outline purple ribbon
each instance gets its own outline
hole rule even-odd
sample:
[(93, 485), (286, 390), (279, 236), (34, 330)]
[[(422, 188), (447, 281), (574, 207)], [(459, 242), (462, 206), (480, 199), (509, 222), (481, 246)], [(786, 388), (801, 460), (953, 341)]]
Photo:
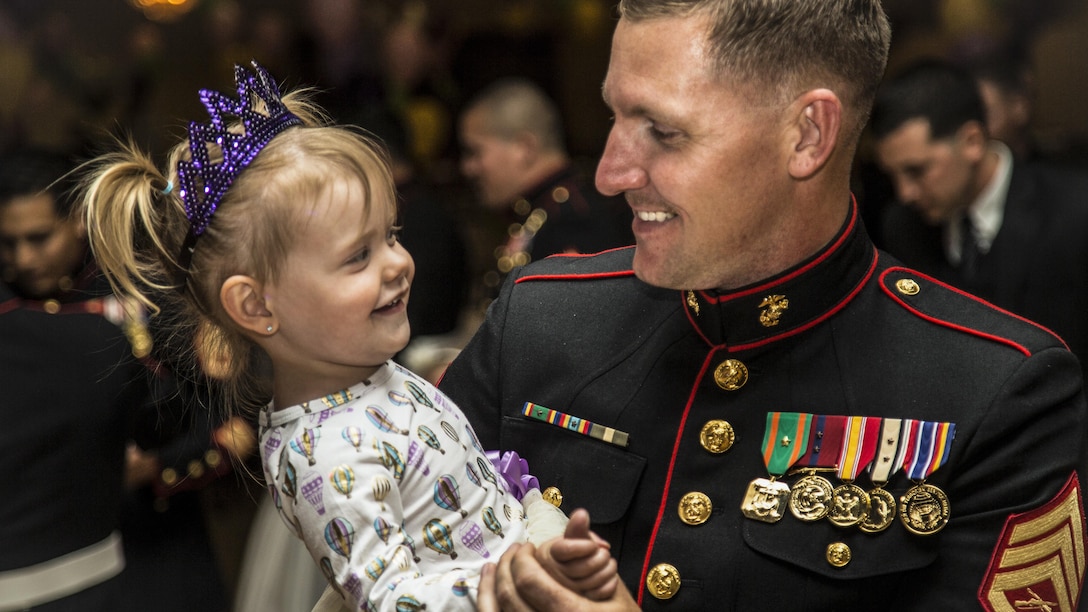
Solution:
[(515, 451), (503, 451), (500, 458), (500, 451), (487, 451), (486, 456), (495, 468), (502, 481), (503, 487), (521, 501), (528, 489), (539, 489), (539, 482), (537, 478), (529, 473), (528, 464), (526, 460), (519, 457)]

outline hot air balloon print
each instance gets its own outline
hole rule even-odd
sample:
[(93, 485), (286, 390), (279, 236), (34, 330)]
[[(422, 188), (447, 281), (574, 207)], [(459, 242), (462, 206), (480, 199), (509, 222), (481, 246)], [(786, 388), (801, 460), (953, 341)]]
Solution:
[(291, 440), (289, 444), (294, 451), (306, 457), (311, 466), (317, 463), (313, 455), (321, 430), (306, 428), (299, 437)]
[(295, 468), (290, 462), (286, 462), (283, 469), (283, 481), (281, 487), (283, 493), (294, 500), (297, 496), (298, 487), (297, 486), (297, 476)]
[(495, 475), (492, 471), (490, 462), (484, 458), (478, 456), (477, 460), (477, 464), (480, 469), (481, 474), (483, 478), (499, 488), (500, 491), (506, 491), (503, 487), (499, 486)]
[(469, 424), (465, 424), (464, 429), (471, 444), (478, 452), (482, 454), (486, 454), (481, 445), (472, 428)]
[(417, 429), (417, 435), (426, 445), (438, 451), (443, 454), (445, 454), (445, 450), (441, 448), (441, 445), (437, 437), (431, 429), (425, 425), (420, 425)]
[(349, 559), (353, 542), (354, 530), (353, 526), (345, 519), (340, 516), (331, 520), (326, 526), (324, 533), (325, 539), (331, 550)]
[(424, 475), (429, 475), (430, 470), (424, 459), (423, 445), (412, 439), (409, 445), (407, 462), (406, 465), (415, 468)]
[(365, 572), (372, 580), (376, 581), (384, 572), (386, 568), (386, 561), (379, 556), (373, 559), (366, 565)]
[(333, 469), (329, 477), (334, 488), (350, 500), (355, 481), (354, 471), (351, 466), (347, 464), (342, 464)]
[(411, 380), (407, 380), (403, 382), (407, 389), (413, 401), (419, 404), (430, 408), (434, 408), (434, 404), (422, 389), (421, 387)]
[(422, 529), (425, 545), (439, 554), (445, 554), (449, 555), (451, 559), (456, 559), (457, 555), (448, 525), (441, 520), (436, 518), (427, 522)]
[(434, 494), (433, 498), (435, 503), (442, 508), (460, 513), (462, 517), (467, 517), (467, 512), (461, 508), (459, 486), (455, 478), (449, 474), (444, 474), (437, 479), (434, 486)]
[(396, 406), (400, 406), (411, 405), (415, 411), (415, 406), (410, 397), (395, 390), (390, 390), (387, 395), (391, 403)]
[(422, 610), (426, 610), (426, 605), (421, 602), (412, 595), (405, 595), (398, 598), (396, 602), (396, 612), (418, 612)]
[(466, 463), (466, 475), (470, 482), (471, 482), (477, 486), (483, 487), (479, 474), (474, 466), (470, 463)]
[(486, 506), (481, 513), (481, 517), (486, 527), (492, 532), (501, 538), (505, 538), (502, 527), (492, 506)]
[(344, 427), (341, 433), (342, 437), (358, 451), (361, 451), (361, 445), (364, 439), (364, 435), (360, 427), (354, 426)]
[(455, 581), (451, 588), (452, 593), (456, 596), (461, 597), (467, 596), (470, 592), (470, 585), (467, 580), (463, 578), (460, 578)]
[(403, 476), (405, 465), (402, 457), (398, 450), (392, 445), (383, 441), (375, 441), (375, 450), (379, 453), (379, 457), (381, 461), (386, 468), (392, 470), (395, 479), (400, 480)]
[(314, 471), (303, 474), (301, 490), (304, 499), (312, 505), (317, 511), (319, 515), (324, 515), (325, 509), (323, 502), (323, 480), (322, 475)]
[(459, 535), (463, 544), (478, 554), (485, 558), (489, 558), (490, 553), (484, 544), (483, 537), (483, 533), (479, 526), (474, 521), (468, 521), (461, 524), (459, 528)]
[(379, 430), (396, 434), (408, 435), (410, 431), (399, 429), (395, 423), (390, 419), (385, 411), (381, 407), (374, 405), (370, 405), (365, 410), (368, 418)]
[(416, 549), (414, 540), (405, 528), (404, 523), (402, 522), (400, 531), (404, 544), (408, 547), (411, 552), (415, 562), (419, 562), (420, 558), (416, 553)]
[(344, 594), (336, 580), (335, 571), (329, 557), (322, 557), (319, 562), (320, 569), (328, 584), (343, 598)]
[(447, 436), (451, 438), (454, 441), (460, 444), (460, 440), (456, 430), (448, 421), (442, 420), (440, 424), (441, 428)]
[(378, 536), (382, 541), (384, 543), (388, 543), (389, 537), (392, 531), (392, 527), (383, 517), (379, 516), (374, 521), (373, 526)]
[(380, 503), (382, 511), (385, 511), (385, 507), (384, 500), (391, 491), (392, 485), (388, 478), (382, 475), (377, 475), (372, 480), (371, 489), (376, 501)]
[(272, 454), (282, 445), (282, 432), (280, 428), (274, 428), (265, 438), (263, 448), (263, 453), (266, 463), (270, 463)]

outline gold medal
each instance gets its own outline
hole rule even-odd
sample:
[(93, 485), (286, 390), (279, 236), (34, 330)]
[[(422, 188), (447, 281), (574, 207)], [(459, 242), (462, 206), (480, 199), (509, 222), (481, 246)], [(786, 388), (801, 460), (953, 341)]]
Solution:
[(833, 488), (830, 482), (824, 477), (809, 473), (802, 477), (791, 489), (789, 504), (791, 513), (797, 518), (803, 521), (810, 522), (817, 521), (827, 516), (831, 506), (833, 495)]
[(768, 523), (775, 523), (782, 519), (790, 494), (790, 488), (786, 483), (772, 479), (758, 478), (750, 483), (741, 508), (744, 517)]
[(899, 513), (901, 521), (908, 530), (917, 535), (931, 535), (940, 531), (948, 522), (950, 515), (950, 507), (947, 495), (940, 489), (933, 485), (923, 483), (911, 488), (900, 498)]
[(877, 533), (886, 529), (893, 523), (896, 513), (896, 500), (889, 492), (879, 487), (868, 492), (870, 500), (870, 510), (868, 514), (859, 525), (860, 530), (867, 533)]
[(844, 483), (834, 489), (831, 507), (826, 517), (835, 525), (841, 527), (850, 527), (858, 524), (864, 520), (869, 514), (871, 502), (868, 493), (860, 487), (851, 483)]

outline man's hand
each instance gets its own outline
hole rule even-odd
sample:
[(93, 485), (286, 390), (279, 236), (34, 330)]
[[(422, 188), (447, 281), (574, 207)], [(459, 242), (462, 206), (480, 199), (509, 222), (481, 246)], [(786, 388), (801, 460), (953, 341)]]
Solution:
[[(543, 611), (567, 612), (572, 609), (599, 612), (637, 611), (639, 608), (612, 568), (611, 573), (615, 585), (604, 585), (613, 592), (605, 600), (593, 601), (550, 575), (538, 558), (542, 554), (533, 544), (514, 544), (501, 558), (497, 566), (488, 563), (482, 570), (477, 605), (482, 612), (512, 612)], [(606, 544), (588, 530), (588, 518), (576, 510), (564, 538), (545, 543), (549, 548), (548, 554), (557, 559), (572, 553), (576, 559), (588, 542), (592, 542), (593, 556), (602, 551), (610, 557)], [(586, 563), (583, 570), (593, 566), (593, 561)], [(596, 576), (598, 572), (592, 572), (590, 578)]]

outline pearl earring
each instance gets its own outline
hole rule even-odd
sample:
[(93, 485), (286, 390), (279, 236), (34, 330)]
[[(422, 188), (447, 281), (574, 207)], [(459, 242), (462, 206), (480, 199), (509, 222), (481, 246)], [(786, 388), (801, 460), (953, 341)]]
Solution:
[(272, 325), (268, 325), (266, 329), (266, 330), (268, 333), (272, 333), (273, 331), (273, 327)]

